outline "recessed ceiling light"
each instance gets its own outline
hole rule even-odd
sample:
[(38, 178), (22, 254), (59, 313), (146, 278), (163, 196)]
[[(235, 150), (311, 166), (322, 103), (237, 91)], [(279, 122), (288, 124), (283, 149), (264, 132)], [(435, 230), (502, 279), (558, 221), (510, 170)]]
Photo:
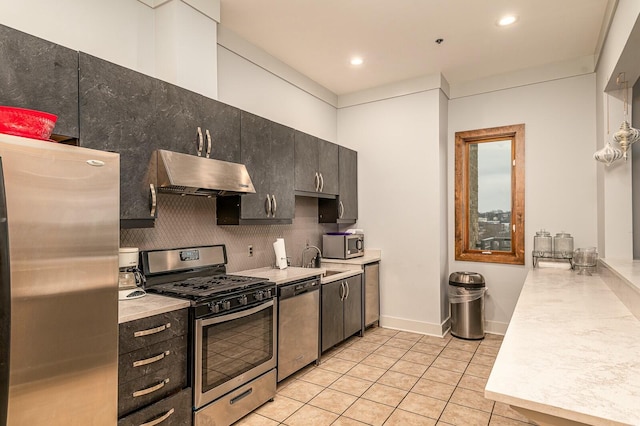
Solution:
[(512, 24), (516, 22), (517, 21), (517, 17), (513, 15), (509, 15), (500, 19), (497, 23), (500, 26), (507, 26)]
[(350, 60), (351, 65), (356, 65), (354, 66), (362, 65), (363, 63), (363, 59), (359, 57), (355, 57)]

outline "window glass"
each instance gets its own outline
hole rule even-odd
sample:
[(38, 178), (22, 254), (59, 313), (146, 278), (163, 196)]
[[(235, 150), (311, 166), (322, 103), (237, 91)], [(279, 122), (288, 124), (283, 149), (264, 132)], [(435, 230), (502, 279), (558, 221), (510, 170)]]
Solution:
[(524, 124), (456, 133), (456, 180), (455, 184), (456, 232), (455, 236), (456, 260), (465, 260), (501, 263), (524, 264)]

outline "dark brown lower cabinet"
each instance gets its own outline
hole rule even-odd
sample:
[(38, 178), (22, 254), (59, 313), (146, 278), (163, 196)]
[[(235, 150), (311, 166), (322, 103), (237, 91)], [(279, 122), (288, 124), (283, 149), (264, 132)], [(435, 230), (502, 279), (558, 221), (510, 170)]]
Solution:
[(143, 425), (176, 426), (183, 426), (192, 424), (191, 388), (186, 388), (181, 391), (161, 400), (154, 404), (133, 413), (123, 418), (119, 419), (118, 426), (139, 426)]
[(192, 394), (187, 381), (187, 349), (188, 341), (186, 324), (188, 316), (186, 308), (120, 324), (119, 329), (118, 407), (119, 425), (163, 425), (192, 425)]
[(340, 280), (322, 284), (321, 291), (321, 347), (323, 352), (334, 346), (349, 337), (357, 333), (363, 334), (362, 301), (362, 288), (361, 275), (357, 275), (344, 280)]

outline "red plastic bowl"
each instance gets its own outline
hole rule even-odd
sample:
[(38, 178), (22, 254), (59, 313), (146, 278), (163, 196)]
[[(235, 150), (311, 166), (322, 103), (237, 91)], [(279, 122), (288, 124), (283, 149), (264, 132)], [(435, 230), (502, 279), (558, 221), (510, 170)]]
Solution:
[(49, 140), (57, 119), (56, 115), (45, 112), (15, 107), (0, 106), (0, 133), (44, 140)]

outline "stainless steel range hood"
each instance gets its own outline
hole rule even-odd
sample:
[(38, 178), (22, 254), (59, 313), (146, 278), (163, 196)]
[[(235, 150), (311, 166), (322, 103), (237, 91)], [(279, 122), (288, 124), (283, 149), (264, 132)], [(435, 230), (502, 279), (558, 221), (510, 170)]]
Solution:
[(156, 162), (157, 170), (155, 184), (159, 191), (180, 194), (210, 196), (237, 195), (256, 192), (246, 168), (243, 164), (228, 162), (164, 150), (156, 150), (151, 160)]

